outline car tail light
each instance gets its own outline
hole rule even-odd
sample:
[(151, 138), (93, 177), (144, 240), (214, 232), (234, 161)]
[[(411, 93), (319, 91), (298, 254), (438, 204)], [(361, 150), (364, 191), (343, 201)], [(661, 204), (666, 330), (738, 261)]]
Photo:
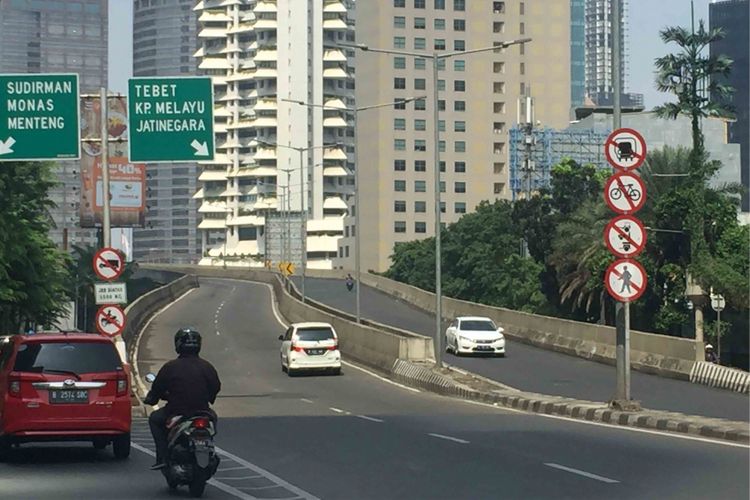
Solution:
[(21, 388), (21, 384), (20, 380), (14, 379), (10, 379), (9, 382), (9, 394), (12, 396), (18, 397), (20, 396)]
[(128, 387), (127, 379), (125, 375), (117, 377), (116, 384), (116, 396), (122, 396), (127, 395), (127, 391)]
[(304, 348), (300, 346), (293, 344), (292, 343), (291, 347), (293, 351), (298, 352), (304, 352)]
[(193, 419), (192, 423), (192, 427), (196, 429), (207, 429), (209, 425), (209, 420), (210, 419), (201, 417), (202, 418), (197, 418)]
[(333, 351), (338, 350), (338, 344), (337, 342), (333, 345), (328, 347), (328, 349), (329, 351)]

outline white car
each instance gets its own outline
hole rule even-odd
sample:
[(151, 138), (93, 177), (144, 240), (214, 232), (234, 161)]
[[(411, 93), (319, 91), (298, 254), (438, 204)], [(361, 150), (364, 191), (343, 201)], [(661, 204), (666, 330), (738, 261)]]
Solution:
[(494, 354), (505, 357), (505, 340), (502, 327), (497, 327), (492, 320), (486, 317), (476, 317), (466, 316), (455, 318), (450, 324), (445, 333), (445, 348), (447, 352), (452, 352), (456, 355), (475, 353)]
[(337, 376), (341, 371), (341, 356), (338, 346), (338, 337), (333, 327), (327, 323), (304, 322), (292, 324), (278, 339), (282, 341), (280, 350), (281, 368), (291, 376), (300, 370), (326, 370)]

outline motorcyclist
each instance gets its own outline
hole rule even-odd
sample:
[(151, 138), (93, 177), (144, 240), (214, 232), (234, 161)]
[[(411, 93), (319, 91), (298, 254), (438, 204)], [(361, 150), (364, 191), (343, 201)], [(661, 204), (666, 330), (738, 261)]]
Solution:
[(200, 333), (196, 330), (189, 328), (182, 328), (174, 335), (174, 344), (178, 357), (168, 362), (160, 369), (144, 402), (149, 405), (155, 405), (160, 400), (167, 400), (166, 406), (155, 411), (149, 417), (149, 424), (156, 448), (156, 462), (150, 469), (157, 470), (166, 466), (165, 461), (168, 445), (167, 421), (177, 415), (190, 416), (201, 411), (207, 411), (211, 413), (215, 422), (216, 417), (209, 405), (214, 403), (221, 386), (217, 372), (211, 363), (199, 357), (202, 341)]
[(719, 361), (718, 357), (714, 351), (713, 348), (712, 344), (708, 343), (710, 344), (706, 344), (705, 349), (705, 361), (713, 363), (717, 365)]
[(345, 280), (348, 291), (350, 291), (353, 289), (354, 285), (354, 280), (351, 274), (350, 273), (346, 276)]

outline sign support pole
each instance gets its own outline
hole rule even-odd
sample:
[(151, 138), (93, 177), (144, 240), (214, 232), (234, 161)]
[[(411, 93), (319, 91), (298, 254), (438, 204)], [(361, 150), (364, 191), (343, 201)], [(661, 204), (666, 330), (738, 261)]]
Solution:
[[(616, 353), (617, 393), (615, 399), (625, 402), (630, 400), (630, 319), (629, 302), (617, 302), (616, 309)], [(612, 1), (611, 21), (612, 31), (612, 71), (613, 93), (613, 130), (620, 129), (622, 125), (621, 114), (621, 24), (621, 9), (620, 0)]]
[(103, 247), (110, 247), (111, 243), (110, 204), (109, 160), (109, 155), (108, 148), (109, 144), (108, 121), (108, 96), (107, 89), (103, 87), (100, 90), (101, 131), (101, 154), (102, 176), (103, 219), (102, 227), (103, 233)]

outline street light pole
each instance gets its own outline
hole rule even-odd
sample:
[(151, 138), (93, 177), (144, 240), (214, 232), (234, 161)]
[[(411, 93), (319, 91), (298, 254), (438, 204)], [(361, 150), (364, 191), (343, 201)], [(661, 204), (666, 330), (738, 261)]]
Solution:
[(435, 199), (434, 203), (435, 215), (435, 289), (436, 329), (434, 337), (434, 346), (436, 363), (438, 367), (442, 367), (443, 362), (442, 329), (442, 294), (441, 283), (442, 279), (441, 272), (441, 226), (440, 173), (439, 124), (438, 64), (441, 59), (446, 60), (453, 57), (498, 50), (514, 45), (530, 42), (532, 38), (524, 38), (500, 43), (492, 46), (462, 51), (456, 51), (442, 54), (434, 53), (427, 53), (376, 48), (363, 44), (353, 44), (339, 43), (338, 46), (372, 52), (426, 59), (431, 59), (433, 64), (433, 74), (432, 78), (433, 92), (434, 139)]

